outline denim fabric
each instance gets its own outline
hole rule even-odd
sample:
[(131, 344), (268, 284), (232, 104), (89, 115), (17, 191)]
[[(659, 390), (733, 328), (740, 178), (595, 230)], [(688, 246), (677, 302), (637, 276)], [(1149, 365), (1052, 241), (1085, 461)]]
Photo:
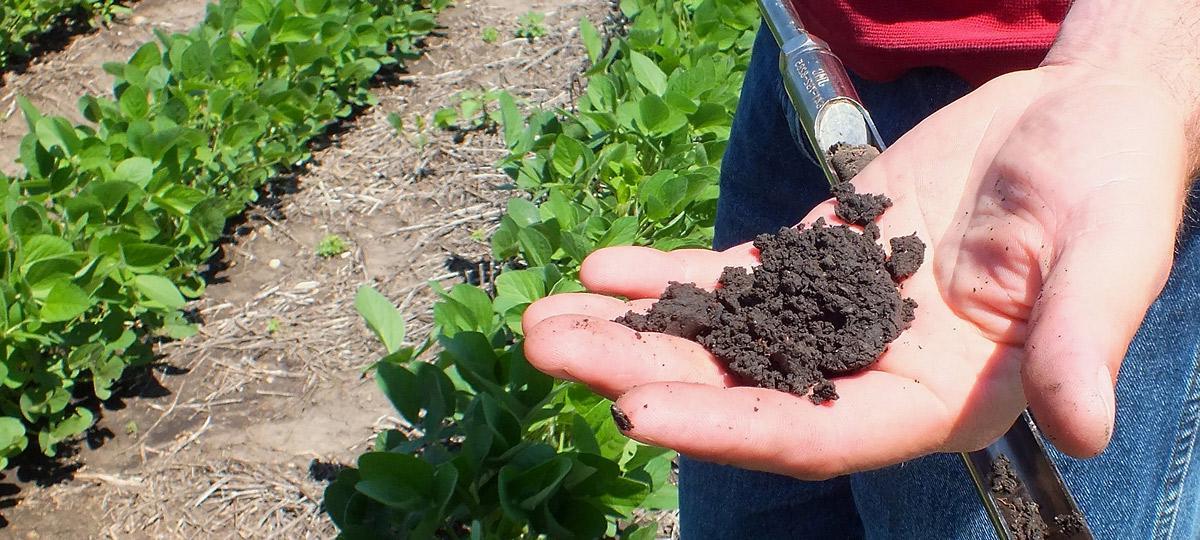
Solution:
[[(1091, 460), (1075, 460), (1054, 451), (1054, 458), (1099, 539), (1200, 539), (1200, 475), (1192, 474), (1197, 468), (1196, 440), (1200, 426), (1200, 253), (1200, 187), (1191, 192), (1188, 215), (1178, 242), (1177, 258), (1165, 290), (1150, 309), (1121, 369), (1118, 385), (1117, 430), (1105, 453)], [(757, 539), (762, 538), (985, 539), (996, 537), (957, 454), (936, 454), (884, 469), (815, 483), (681, 458), (681, 530), (684, 540), (715, 538)], [(723, 165), (715, 244), (719, 250), (796, 222), (829, 194), (824, 180), (798, 130), (777, 71), (778, 50), (768, 32), (759, 32)], [(855, 81), (884, 138), (891, 142), (932, 112), (970, 90), (966, 84), (944, 71), (921, 71), (886, 85)]]

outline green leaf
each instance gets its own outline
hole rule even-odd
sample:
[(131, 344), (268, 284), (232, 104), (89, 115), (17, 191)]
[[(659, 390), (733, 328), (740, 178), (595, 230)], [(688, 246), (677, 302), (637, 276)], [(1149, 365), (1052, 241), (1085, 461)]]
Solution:
[(658, 95), (647, 95), (638, 102), (639, 121), (643, 128), (657, 135), (667, 135), (687, 126), (687, 117), (667, 104)]
[(180, 309), (186, 305), (186, 301), (175, 285), (165, 277), (147, 274), (135, 276), (133, 283), (138, 290), (150, 300), (169, 309)]
[(600, 35), (595, 27), (587, 17), (580, 18), (580, 34), (586, 50), (589, 61), (594, 65), (603, 53), (603, 46)]
[(497, 295), (494, 305), (497, 311), (502, 312), (513, 306), (528, 304), (545, 296), (546, 292), (545, 276), (540, 269), (525, 269), (527, 270), (505, 271), (495, 278)]
[(657, 96), (663, 95), (667, 89), (667, 76), (655, 62), (646, 56), (636, 51), (631, 51), (630, 58), (631, 66), (637, 81), (648, 91)]
[(131, 119), (145, 118), (149, 110), (149, 104), (147, 100), (146, 90), (139, 86), (132, 85), (125, 88), (119, 99), (119, 105), (120, 109), (125, 115)]
[(286, 20), (275, 37), (274, 41), (278, 43), (304, 42), (312, 40), (320, 32), (322, 24), (321, 20), (313, 18), (293, 16)]
[(605, 247), (621, 245), (631, 245), (636, 241), (638, 221), (636, 217), (630, 216), (626, 216), (617, 219), (610, 225), (607, 231), (597, 242), (597, 247)]
[(501, 92), (497, 98), (501, 114), (501, 119), (504, 130), (504, 137), (507, 145), (511, 147), (515, 145), (525, 125), (524, 119), (520, 114), (513, 98), (508, 92)]
[(16, 235), (25, 236), (35, 234), (42, 230), (43, 223), (41, 215), (35, 208), (29, 205), (21, 205), (13, 210), (8, 221), (8, 225), (11, 232)]
[(531, 227), (527, 227), (520, 230), (518, 234), (518, 243), (524, 256), (531, 266), (544, 266), (551, 263), (551, 259), (554, 249), (549, 240), (543, 233), (536, 229)]
[(94, 416), (92, 412), (86, 408), (82, 407), (78, 407), (72, 415), (54, 425), (50, 432), (51, 436), (55, 442), (61, 441), (84, 432), (94, 423)]
[(414, 373), (405, 367), (385, 361), (376, 363), (376, 378), (377, 384), (396, 410), (411, 424), (417, 424), (420, 419), (420, 389), (417, 385), (417, 379)]
[(507, 215), (510, 216), (517, 225), (523, 228), (541, 222), (541, 219), (538, 207), (528, 200), (520, 198), (511, 198), (507, 203)]
[(556, 139), (552, 153), (552, 165), (557, 173), (563, 177), (569, 179), (587, 167), (590, 151), (581, 142), (566, 136), (560, 136)]
[(509, 517), (517, 521), (528, 520), (529, 513), (543, 503), (557, 491), (561, 483), (570, 471), (572, 464), (570, 458), (563, 456), (556, 456), (550, 460), (525, 471), (511, 464), (500, 468), (498, 480), (498, 487), (501, 506)]
[(73, 251), (71, 245), (65, 240), (56, 236), (46, 235), (35, 235), (22, 244), (22, 250), (23, 254), (22, 263), (25, 268), (38, 261), (70, 255)]
[(660, 171), (644, 182), (639, 189), (639, 197), (645, 205), (645, 216), (651, 220), (658, 221), (673, 216), (687, 195), (688, 184), (687, 179), (679, 176), (670, 171)]
[(131, 157), (120, 162), (115, 169), (113, 180), (125, 181), (136, 185), (144, 189), (149, 183), (152, 177), (154, 169), (153, 164), (150, 160), (144, 157)]
[(491, 300), (487, 293), (478, 287), (465, 284), (458, 284), (447, 293), (443, 293), (442, 300), (434, 307), (435, 319), (445, 335), (452, 335), (461, 331), (472, 331), (489, 332), (493, 327), (492, 321), (494, 316)]
[(492, 236), (491, 242), (491, 246), (493, 257), (499, 260), (504, 260), (514, 257), (517, 253), (519, 227), (511, 216), (506, 215), (502, 218), (499, 226)]
[(59, 117), (42, 117), (37, 122), (35, 131), (39, 142), (47, 149), (60, 148), (68, 156), (74, 154), (79, 148), (81, 144), (75, 129), (66, 119)]
[(0, 417), (0, 467), (6, 467), (8, 457), (16, 455), (25, 448), (27, 443), (25, 427), (19, 419), (11, 417)]
[(62, 278), (52, 286), (42, 306), (40, 313), (42, 319), (47, 322), (59, 322), (71, 320), (86, 312), (92, 306), (92, 299), (85, 290)]
[(179, 67), (181, 72), (185, 77), (192, 78), (198, 78), (202, 76), (207, 75), (212, 66), (211, 50), (207, 42), (202, 38), (193, 42), (185, 48), (180, 58), (181, 63)]
[(141, 270), (157, 268), (172, 259), (175, 254), (175, 250), (166, 246), (156, 244), (138, 243), (122, 244), (121, 249), (125, 263), (132, 268)]
[(403, 454), (386, 452), (371, 452), (361, 455), (358, 459), (359, 474), (362, 479), (354, 486), (357, 491), (379, 502), (389, 506), (410, 511), (425, 507), (430, 503), (434, 479), (434, 470), (433, 466), (417, 457)]
[(405, 336), (405, 325), (403, 316), (389, 300), (379, 292), (368, 286), (362, 286), (357, 291), (354, 304), (360, 315), (364, 317), (368, 326), (380, 340), (388, 353), (393, 353), (399, 350), (403, 343)]

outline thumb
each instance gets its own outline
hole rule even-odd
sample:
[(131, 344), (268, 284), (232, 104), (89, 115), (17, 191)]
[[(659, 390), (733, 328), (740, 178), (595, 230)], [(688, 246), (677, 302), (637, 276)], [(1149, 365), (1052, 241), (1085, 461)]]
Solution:
[(1032, 311), (1022, 367), (1022, 381), (1027, 400), (1041, 430), (1060, 451), (1083, 459), (1101, 453), (1111, 438), (1115, 421), (1115, 382), (1119, 367), (1146, 311), (1165, 283), (1171, 264), (1174, 235), (1172, 226), (1144, 221), (1139, 225), (1115, 222), (1117, 218), (1107, 216), (1111, 226), (1073, 226), (1057, 235), (1070, 239), (1060, 244), (1045, 271), (1041, 291)]

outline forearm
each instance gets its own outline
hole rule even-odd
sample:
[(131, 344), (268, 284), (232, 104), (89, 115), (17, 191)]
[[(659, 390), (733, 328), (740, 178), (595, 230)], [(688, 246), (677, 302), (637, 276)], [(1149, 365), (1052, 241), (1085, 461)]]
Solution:
[[(1194, 166), (1200, 161), (1200, 46), (1200, 0), (1075, 0), (1055, 43), (1042, 65), (1060, 65), (1083, 66), (1146, 81), (1148, 85), (1161, 89), (1162, 96), (1174, 102), (1186, 123), (1188, 143)], [(1146, 99), (1154, 99), (1158, 97), (1151, 94)]]

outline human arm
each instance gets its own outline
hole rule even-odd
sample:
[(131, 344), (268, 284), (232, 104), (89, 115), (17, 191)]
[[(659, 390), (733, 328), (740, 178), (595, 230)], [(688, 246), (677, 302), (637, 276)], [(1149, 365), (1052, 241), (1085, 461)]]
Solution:
[[(812, 479), (882, 466), (932, 452), (977, 449), (1000, 436), (1028, 401), (1046, 433), (1060, 449), (1077, 456), (1094, 455), (1106, 445), (1113, 428), (1113, 379), (1127, 346), (1168, 272), (1190, 166), (1187, 101), (1167, 84), (1127, 67), (1102, 69), (1063, 52), (1064, 37), (1043, 68), (1003, 76), (929, 118), (896, 143), (855, 180), (860, 192), (888, 193), (896, 205), (879, 223), (886, 238), (916, 231), (931, 248), (933, 260), (903, 286), (920, 305), (915, 323), (869, 371), (837, 380), (842, 399), (828, 407), (816, 407), (803, 398), (760, 389), (738, 388), (697, 345), (659, 335), (639, 337), (609, 321), (629, 306), (590, 296), (560, 296), (534, 304), (526, 315), (528, 358), (546, 372), (584, 382), (615, 399), (630, 421), (629, 436), (706, 459)], [(641, 299), (633, 307), (644, 307), (670, 279), (712, 285), (723, 265), (751, 265), (754, 257), (744, 248), (720, 254), (698, 251), (663, 254), (623, 248), (599, 252), (585, 263), (582, 278), (592, 291)], [(832, 214), (824, 205), (804, 220)]]

